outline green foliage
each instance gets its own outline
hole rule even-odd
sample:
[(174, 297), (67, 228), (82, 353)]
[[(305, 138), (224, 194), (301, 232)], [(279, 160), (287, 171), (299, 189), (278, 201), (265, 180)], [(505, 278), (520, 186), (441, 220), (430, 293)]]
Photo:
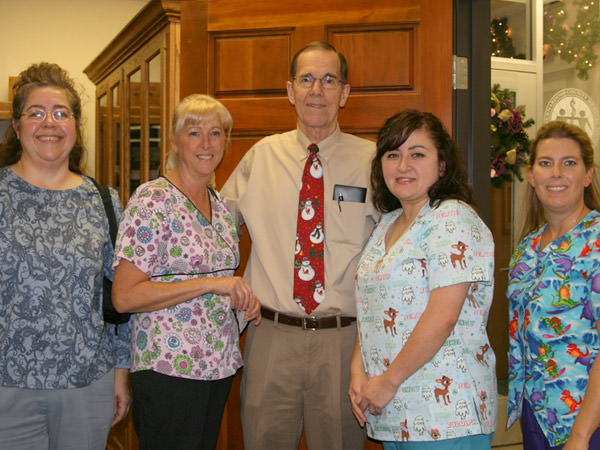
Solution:
[(490, 125), (491, 137), (491, 180), (493, 187), (502, 188), (505, 182), (512, 182), (515, 177), (522, 181), (521, 167), (528, 163), (530, 142), (526, 129), (535, 123), (533, 119), (525, 120), (525, 106), (514, 106), (514, 93), (508, 89), (501, 89), (500, 84), (494, 84), (491, 93)]
[(597, 2), (589, 0), (573, 0), (573, 4), (577, 9), (577, 14), (573, 26), (569, 28), (566, 23), (567, 15), (563, 2), (554, 2), (546, 5), (544, 12), (544, 41), (545, 51), (547, 55), (556, 53), (566, 62), (575, 64), (578, 79), (589, 79), (589, 70), (595, 66), (598, 58), (593, 47), (600, 42), (600, 12)]

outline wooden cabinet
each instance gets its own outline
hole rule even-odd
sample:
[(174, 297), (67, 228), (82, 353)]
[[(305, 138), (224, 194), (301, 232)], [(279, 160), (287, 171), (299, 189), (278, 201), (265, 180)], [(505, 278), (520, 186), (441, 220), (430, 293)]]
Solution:
[[(326, 40), (344, 53), (349, 63), (349, 79), (352, 89), (348, 103), (340, 113), (340, 125), (344, 131), (372, 139), (387, 118), (406, 107), (434, 112), (451, 131), (453, 119), (452, 63), (453, 43), (453, 1), (410, 0), (306, 0), (299, 2), (228, 0), (152, 0), (84, 71), (97, 86), (97, 124), (96, 175), (103, 182), (118, 186), (124, 204), (136, 185), (163, 171), (168, 145), (169, 122), (174, 106), (181, 97), (194, 93), (207, 93), (221, 100), (232, 113), (234, 123), (231, 146), (217, 172), (216, 183), (219, 188), (251, 145), (264, 136), (293, 129), (296, 123), (294, 108), (288, 102), (285, 86), (288, 79), (289, 63), (294, 53), (312, 40)], [(240, 373), (235, 377), (220, 431), (218, 449), (243, 449), (240, 418)], [(133, 440), (127, 441), (130, 423), (118, 426), (111, 436), (121, 433), (129, 445), (135, 445)], [(246, 235), (242, 240), (242, 273), (251, 243)], [(137, 448), (117, 445), (118, 439), (111, 439), (109, 448)], [(365, 448), (380, 449), (379, 443), (368, 441)], [(153, 76), (155, 67), (160, 67), (160, 77)]]
[(118, 189), (124, 205), (137, 186), (158, 176), (164, 168), (168, 150), (171, 114), (179, 96), (180, 7), (178, 1), (153, 1), (136, 16), (128, 25), (84, 71), (96, 85), (96, 143), (95, 174), (97, 179)]

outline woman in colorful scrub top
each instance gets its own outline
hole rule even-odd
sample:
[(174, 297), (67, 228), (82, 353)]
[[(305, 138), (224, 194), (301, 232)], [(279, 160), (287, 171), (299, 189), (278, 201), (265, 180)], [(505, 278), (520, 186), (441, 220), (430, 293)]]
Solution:
[(379, 132), (371, 179), (375, 204), (383, 215), (366, 246), (357, 269), (356, 288), (358, 335), (351, 368), (352, 375), (349, 393), (354, 413), (361, 425), (365, 424), (370, 437), (383, 441), (384, 449), (489, 449), (496, 423), (497, 395), (495, 372), (495, 357), (486, 333), (487, 320), (493, 294), (494, 247), (491, 233), (471, 206), (471, 193), (455, 144), (439, 120), (433, 114), (409, 110), (390, 117)]
[(133, 419), (140, 441), (140, 449), (215, 449), (222, 415), (234, 374), (243, 364), (239, 346), (239, 329), (233, 310), (245, 311), (246, 320), (260, 319), (260, 305), (247, 284), (233, 273), (239, 262), (238, 238), (232, 218), (219, 194), (208, 186), (229, 142), (232, 125), (231, 115), (221, 103), (205, 94), (186, 97), (177, 107), (173, 119), (171, 168), (165, 176), (141, 185), (129, 201), (120, 227), (115, 251), (116, 265), (113, 293), (115, 306), (118, 310), (135, 312), (132, 335), (132, 357)]
[(529, 195), (523, 238), (514, 253), (510, 265), (508, 295), (510, 303), (509, 315), (509, 395), (507, 429), (520, 417), (525, 449), (600, 449), (600, 367), (596, 360), (599, 348), (600, 290), (600, 186), (594, 167), (592, 143), (584, 131), (577, 126), (554, 120), (542, 127), (534, 140), (527, 174)]

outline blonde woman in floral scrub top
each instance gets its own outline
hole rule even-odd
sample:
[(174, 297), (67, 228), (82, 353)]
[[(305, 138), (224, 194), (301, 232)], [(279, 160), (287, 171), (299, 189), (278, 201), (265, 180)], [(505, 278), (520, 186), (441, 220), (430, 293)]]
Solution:
[(193, 95), (184, 99), (175, 110), (173, 122), (172, 154), (175, 158), (174, 166), (165, 176), (141, 185), (130, 200), (124, 213), (115, 250), (116, 266), (113, 290), (115, 307), (120, 310), (135, 312), (132, 334), (132, 384), (134, 397), (133, 418), (140, 441), (140, 449), (215, 449), (222, 414), (234, 374), (242, 365), (238, 326), (233, 309), (245, 311), (247, 320), (260, 319), (260, 307), (249, 286), (233, 273), (239, 262), (238, 238), (232, 218), (219, 194), (208, 186), (221, 159), (232, 128), (232, 117), (222, 104), (209, 96)]
[(366, 246), (357, 269), (356, 288), (358, 335), (352, 363), (352, 375), (349, 393), (355, 415), (371, 437), (383, 441), (384, 449), (489, 449), (496, 424), (497, 394), (495, 371), (495, 357), (486, 333), (487, 320), (493, 294), (494, 247), (491, 233), (471, 206), (471, 192), (454, 143), (439, 120), (432, 114), (409, 110), (390, 117), (379, 133), (371, 179), (376, 207), (384, 214)]

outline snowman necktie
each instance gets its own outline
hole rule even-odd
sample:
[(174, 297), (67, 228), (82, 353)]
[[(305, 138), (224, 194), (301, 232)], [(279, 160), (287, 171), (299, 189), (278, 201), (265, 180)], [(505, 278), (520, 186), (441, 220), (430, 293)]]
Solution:
[(311, 144), (308, 148), (310, 153), (305, 165), (302, 178), (302, 186), (300, 191), (297, 221), (297, 231), (294, 262), (294, 299), (302, 310), (309, 314), (319, 305), (324, 298), (325, 292), (324, 267), (324, 204), (323, 169), (318, 156), (319, 150), (317, 144)]

